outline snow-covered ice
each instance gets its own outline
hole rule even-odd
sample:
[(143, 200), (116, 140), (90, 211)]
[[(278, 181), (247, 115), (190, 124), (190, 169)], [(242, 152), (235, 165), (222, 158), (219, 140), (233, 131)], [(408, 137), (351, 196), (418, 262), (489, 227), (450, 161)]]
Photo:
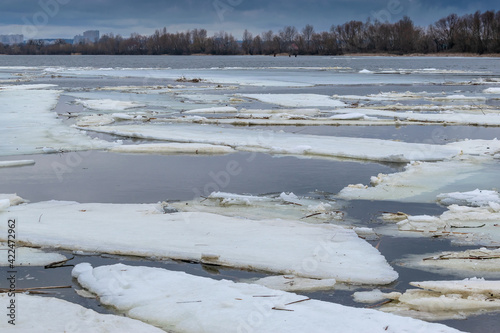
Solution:
[[(74, 202), (50, 201), (10, 207), (0, 212), (0, 218), (7, 218), (13, 214), (23, 221), (18, 227), (18, 241), (28, 245), (94, 252), (187, 260), (254, 270), (262, 270), (282, 274), (290, 274), (302, 277), (328, 279), (351, 283), (368, 284), (387, 284), (397, 279), (397, 274), (377, 249), (362, 239), (352, 230), (329, 224), (312, 224), (290, 220), (271, 219), (263, 220), (251, 220), (206, 213), (184, 212), (165, 214), (162, 204), (81, 204)], [(0, 236), (5, 234), (6, 225), (0, 225)]]
[(95, 267), (83, 262), (74, 268), (72, 274), (83, 287), (96, 294), (102, 303), (114, 307), (128, 316), (160, 327), (166, 330), (186, 332), (227, 332), (231, 331), (244, 332), (324, 332), (331, 331), (333, 326), (338, 332), (414, 332), (418, 331), (435, 332), (459, 332), (456, 330), (440, 324), (427, 323), (416, 319), (400, 317), (374, 310), (354, 308), (311, 299), (306, 297), (253, 284), (237, 283), (225, 280), (217, 281), (212, 279), (189, 275), (183, 272), (173, 272), (158, 268), (119, 265)]
[[(147, 333), (164, 333), (164, 331), (151, 325), (144, 323), (140, 321), (117, 315), (105, 315), (64, 300), (50, 297), (29, 296), (21, 293), (17, 293), (15, 298), (17, 307), (17, 314), (14, 326), (8, 323), (9, 317), (4, 315), (0, 323), (0, 329), (2, 333), (35, 332), (43, 333), (56, 332), (87, 333), (87, 332), (104, 333), (142, 332)], [(11, 299), (6, 292), (5, 294), (0, 294), (0, 306), (5, 312), (9, 305)]]
[(437, 200), (440, 204), (448, 206), (453, 204), (465, 206), (471, 206), (476, 207), (487, 206), (491, 202), (500, 203), (500, 195), (497, 191), (489, 190), (485, 190), (475, 189), (475, 190), (466, 192), (462, 192), (442, 193), (437, 196)]

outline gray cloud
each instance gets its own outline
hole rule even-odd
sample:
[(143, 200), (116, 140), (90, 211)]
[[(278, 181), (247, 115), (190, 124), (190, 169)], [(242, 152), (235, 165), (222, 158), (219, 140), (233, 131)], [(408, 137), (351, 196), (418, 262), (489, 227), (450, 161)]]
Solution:
[(498, 10), (500, 6), (496, 0), (476, 1), (454, 0), (441, 1), (421, 0), (311, 0), (307, 1), (287, 0), (145, 0), (88, 0), (84, 1), (72, 0), (3, 0), (0, 4), (0, 33), (19, 33), (22, 29), (22, 25), (31, 24), (37, 27), (37, 37), (70, 37), (84, 29), (99, 29), (103, 33), (112, 32), (116, 34), (128, 35), (133, 32), (144, 34), (152, 34), (156, 28), (168, 27), (171, 31), (205, 27), (211, 33), (222, 30), (239, 35), (246, 27), (255, 34), (271, 29), (276, 31), (287, 25), (295, 25), (299, 30), (306, 24), (313, 24), (317, 30), (328, 30), (332, 24), (340, 24), (350, 20), (378, 19), (396, 21), (408, 14), (417, 25), (428, 25), (440, 18), (454, 12), (460, 15), (478, 10), (483, 11), (491, 9)]

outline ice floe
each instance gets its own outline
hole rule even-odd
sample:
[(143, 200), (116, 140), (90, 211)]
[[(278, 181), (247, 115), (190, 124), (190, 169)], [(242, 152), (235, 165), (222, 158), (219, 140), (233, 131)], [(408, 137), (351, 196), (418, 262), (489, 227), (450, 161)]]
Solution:
[(274, 104), (286, 107), (312, 107), (316, 106), (321, 107), (342, 107), (346, 106), (346, 104), (338, 100), (326, 95), (312, 94), (243, 94), (238, 96), (240, 96), (258, 100), (262, 102), (267, 103)]
[(156, 143), (154, 144), (121, 145), (112, 148), (108, 151), (114, 152), (125, 153), (159, 154), (228, 154), (236, 151), (232, 148), (227, 146), (206, 144), (190, 143)]
[(109, 147), (111, 144), (98, 140), (93, 140), (81, 132), (64, 124), (52, 110), (57, 104), (61, 90), (42, 89), (37, 85), (22, 86), (4, 87), (0, 92), (0, 103), (2, 107), (0, 114), (0, 155), (4, 156), (78, 150), (95, 149)]
[(281, 275), (277, 276), (270, 276), (253, 281), (249, 282), (261, 285), (271, 289), (287, 291), (311, 291), (320, 290), (333, 289), (336, 283), (336, 279), (312, 279), (302, 278), (290, 275)]
[(379, 309), (383, 311), (428, 320), (464, 319), (468, 316), (486, 313), (500, 311), (500, 281), (486, 281), (483, 279), (473, 278), (469, 279), (454, 281), (433, 281), (411, 282), (410, 285), (423, 289), (408, 289), (403, 294), (395, 292), (386, 294), (387, 298), (395, 300), (384, 305)]
[(72, 273), (82, 286), (97, 295), (103, 304), (114, 307), (128, 316), (168, 330), (187, 332), (226, 332), (230, 331), (245, 332), (255, 331), (264, 332), (302, 332), (306, 331), (321, 332), (331, 331), (332, 327), (341, 332), (395, 332), (412, 331), (457, 332), (456, 330), (440, 324), (427, 323), (416, 319), (400, 317), (374, 310), (354, 308), (311, 299), (291, 293), (270, 289), (260, 285), (240, 283), (224, 280), (218, 281), (211, 279), (189, 275), (183, 272), (173, 272), (158, 268), (118, 265), (95, 267), (84, 263), (76, 266)]
[[(55, 262), (59, 262), (67, 259), (65, 256), (57, 253), (53, 253), (45, 252), (39, 249), (36, 249), (24, 247), (19, 247), (15, 249), (16, 255), (14, 263), (14, 267), (25, 266), (43, 266), (48, 265)], [(2, 253), (6, 254), (0, 258), (0, 266), (8, 266), (9, 264), (7, 255), (9, 247), (5, 244), (0, 243), (0, 254)]]
[(446, 161), (442, 161), (433, 163), (429, 162), (414, 162), (407, 165), (404, 169), (404, 171), (391, 174), (379, 174), (376, 176), (372, 176), (370, 182), (371, 186), (360, 184), (353, 184), (349, 185), (340, 191), (337, 196), (340, 198), (350, 200), (389, 200), (413, 202), (435, 202), (436, 196), (441, 193), (442, 189), (454, 183), (475, 177), (481, 177), (484, 170), (488, 168), (488, 162), (491, 159), (479, 158), (464, 158), (460, 157)]
[[(104, 315), (70, 302), (55, 298), (32, 296), (18, 293), (15, 298), (18, 308), (18, 313), (14, 321), (15, 325), (9, 324), (10, 317), (6, 316), (0, 322), (0, 330), (5, 333), (30, 332), (70, 332), (74, 333), (95, 332), (104, 332), (115, 333), (130, 332), (161, 333), (165, 331), (137, 320), (132, 319), (117, 315)], [(2, 309), (8, 309), (11, 299), (6, 292), (5, 294), (0, 294), (0, 305)]]
[(359, 114), (363, 114), (367, 116), (383, 117), (390, 118), (396, 121), (400, 121), (419, 122), (431, 124), (462, 125), (498, 126), (500, 126), (500, 113), (474, 114), (470, 114), (462, 112), (453, 112), (455, 111), (432, 113), (422, 113), (409, 111), (405, 112), (399, 112), (375, 109), (353, 108), (340, 108), (335, 110), (331, 110), (328, 112), (346, 114), (352, 113)]
[(77, 99), (74, 101), (78, 104), (80, 104), (89, 109), (95, 110), (106, 111), (123, 111), (129, 109), (141, 107), (146, 106), (143, 104), (141, 104), (134, 101), (121, 101), (108, 99), (90, 100)]
[[(311, 224), (297, 221), (276, 219), (252, 220), (207, 213), (186, 212), (166, 213), (162, 204), (81, 204), (74, 202), (50, 201), (10, 207), (0, 212), (0, 218), (7, 218), (13, 214), (24, 223), (18, 225), (18, 244), (94, 252), (178, 259), (247, 269), (260, 270), (309, 278), (330, 279), (351, 283), (386, 284), (395, 280), (398, 275), (379, 252), (371, 245), (357, 236), (354, 231), (330, 224)], [(7, 225), (0, 225), (0, 235), (4, 235)]]
[(308, 222), (315, 222), (340, 221), (344, 220), (344, 214), (341, 210), (341, 206), (335, 202), (310, 198), (298, 197), (292, 193), (284, 193), (272, 195), (261, 196), (234, 194), (235, 193), (213, 192), (205, 198), (201, 198), (190, 201), (180, 202), (174, 202), (168, 205), (183, 211), (215, 213), (228, 216), (256, 219), (276, 218), (283, 219), (302, 220)]
[(440, 204), (448, 206), (453, 204), (465, 206), (471, 206), (476, 207), (487, 206), (491, 202), (500, 203), (500, 195), (497, 191), (485, 190), (475, 189), (477, 190), (466, 192), (462, 192), (442, 193), (437, 196), (437, 200)]
[(195, 114), (212, 113), (235, 113), (239, 111), (236, 108), (232, 107), (213, 107), (209, 108), (194, 109), (186, 111), (182, 112), (187, 114), (191, 113)]
[(36, 161), (32, 160), (14, 160), (12, 161), (0, 161), (0, 168), (5, 167), (14, 167), (25, 166), (34, 165)]
[(500, 220), (500, 204), (496, 203), (490, 202), (488, 206), (482, 207), (472, 207), (453, 205), (449, 206), (447, 211), (439, 216), (431, 216), (425, 215), (409, 216), (404, 220), (397, 223), (398, 229), (402, 231), (418, 232), (430, 236), (447, 236), (456, 238), (457, 243), (485, 245), (500, 245), (500, 228), (498, 224)]
[(485, 93), (492, 94), (500, 94), (500, 87), (492, 87), (488, 88), (482, 91)]
[(500, 249), (489, 249), (484, 247), (477, 249), (471, 249), (463, 251), (448, 251), (428, 254), (408, 255), (403, 258), (396, 261), (396, 264), (406, 267), (448, 275), (451, 275), (464, 277), (477, 276), (485, 278), (500, 278)]
[(462, 146), (458, 145), (453, 146), (400, 142), (376, 139), (320, 136), (258, 130), (239, 129), (202, 125), (173, 125), (146, 124), (138, 125), (97, 126), (87, 127), (82, 129), (98, 132), (130, 137), (178, 142), (203, 143), (218, 145), (227, 145), (237, 150), (278, 154), (319, 156), (393, 162), (408, 162), (416, 160), (425, 161), (437, 161), (447, 159), (460, 154)]

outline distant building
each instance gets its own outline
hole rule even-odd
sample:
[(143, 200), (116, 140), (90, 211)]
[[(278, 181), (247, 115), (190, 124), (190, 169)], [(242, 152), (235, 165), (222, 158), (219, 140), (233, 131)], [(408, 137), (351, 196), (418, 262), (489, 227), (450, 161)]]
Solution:
[(0, 35), (0, 43), (4, 44), (5, 45), (9, 45), (20, 44), (24, 42), (24, 37), (21, 33), (20, 35), (11, 34), (9, 35)]
[(73, 44), (77, 44), (84, 43), (84, 44), (91, 43), (95, 43), (99, 41), (100, 36), (100, 32), (97, 30), (91, 30), (83, 32), (83, 35), (76, 35), (73, 40)]

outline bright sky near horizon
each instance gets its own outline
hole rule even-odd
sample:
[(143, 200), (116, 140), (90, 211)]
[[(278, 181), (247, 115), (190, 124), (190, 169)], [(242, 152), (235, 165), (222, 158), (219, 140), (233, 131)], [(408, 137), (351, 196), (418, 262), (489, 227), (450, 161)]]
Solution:
[(0, 34), (24, 34), (26, 39), (33, 38), (72, 38), (86, 30), (100, 30), (101, 34), (112, 33), (127, 37), (133, 32), (150, 36), (157, 29), (165, 27), (171, 32), (200, 28), (208, 29), (209, 35), (221, 31), (232, 33), (236, 38), (240, 39), (245, 28), (255, 35), (270, 30), (277, 32), (287, 25), (295, 26), (299, 31), (307, 24), (313, 25), (316, 31), (327, 31), (332, 24), (341, 24), (351, 20), (359, 20), (363, 21), (367, 19), (394, 22), (408, 15), (418, 26), (426, 26), (451, 13), (460, 15), (489, 10), (500, 10), (500, 3), (496, 0), (473, 1), (461, 0), (432, 1), (428, 0), (248, 0), (89, 0), (84, 1), (70, 0), (3, 0), (0, 4)]

